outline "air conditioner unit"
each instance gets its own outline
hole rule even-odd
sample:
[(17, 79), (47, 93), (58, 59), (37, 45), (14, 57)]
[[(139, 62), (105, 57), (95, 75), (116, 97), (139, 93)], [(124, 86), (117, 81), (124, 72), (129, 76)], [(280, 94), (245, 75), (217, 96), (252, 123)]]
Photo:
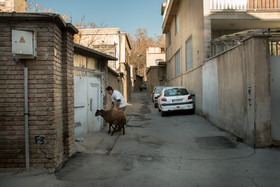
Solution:
[(37, 58), (37, 36), (35, 32), (31, 31), (13, 30), (12, 31), (12, 52), (13, 56), (17, 59), (34, 59), (36, 56)]

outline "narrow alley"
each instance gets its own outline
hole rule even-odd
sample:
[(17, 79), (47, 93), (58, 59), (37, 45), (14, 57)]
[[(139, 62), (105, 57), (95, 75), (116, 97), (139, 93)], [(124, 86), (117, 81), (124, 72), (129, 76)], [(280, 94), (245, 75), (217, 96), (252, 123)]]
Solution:
[(145, 92), (132, 93), (132, 100), (128, 103), (128, 107), (126, 111), (128, 122), (125, 136), (118, 132), (111, 136), (107, 134), (108, 128), (96, 133), (89, 134), (85, 137), (83, 142), (77, 142), (77, 146), (80, 152), (73, 157), (62, 169), (53, 174), (49, 174), (43, 171), (39, 172), (35, 170), (29, 173), (11, 170), (7, 173), (0, 172), (0, 186), (103, 186), (207, 186), (221, 187), (226, 186), (267, 186), (274, 187), (279, 186), (280, 182), (280, 150), (276, 148), (257, 149), (255, 150), (243, 143), (236, 141), (235, 137), (228, 133), (220, 130), (198, 115), (186, 114), (172, 114), (165, 117), (161, 117), (159, 112), (153, 105), (151, 99), (147, 96)]

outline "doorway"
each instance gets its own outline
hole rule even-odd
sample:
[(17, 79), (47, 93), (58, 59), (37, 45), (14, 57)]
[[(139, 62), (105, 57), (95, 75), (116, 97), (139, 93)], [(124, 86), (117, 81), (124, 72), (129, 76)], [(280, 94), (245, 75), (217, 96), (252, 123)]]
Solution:
[(100, 116), (96, 117), (95, 118), (95, 113), (97, 109), (100, 109), (102, 103), (100, 88), (100, 79), (96, 77), (92, 77), (74, 76), (74, 106), (75, 128), (75, 137), (78, 137), (87, 134), (88, 132), (92, 132), (101, 130), (102, 126), (102, 120)]

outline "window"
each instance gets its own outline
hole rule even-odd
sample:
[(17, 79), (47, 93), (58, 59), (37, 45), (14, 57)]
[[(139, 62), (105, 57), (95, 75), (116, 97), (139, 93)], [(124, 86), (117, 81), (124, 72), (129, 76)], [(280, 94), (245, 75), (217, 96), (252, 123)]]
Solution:
[(175, 16), (175, 36), (179, 30), (180, 25), (179, 22), (179, 17), (177, 16)]
[(166, 36), (166, 45), (168, 48), (171, 44), (171, 34), (169, 31)]
[(186, 51), (185, 53), (186, 57), (186, 69), (187, 71), (193, 68), (193, 52), (192, 41), (192, 37), (191, 37), (186, 41), (185, 45)]
[(187, 95), (189, 94), (187, 90), (184, 88), (175, 88), (166, 90), (165, 89), (164, 96), (174, 96), (183, 95)]
[(163, 87), (160, 87), (156, 89), (156, 93), (159, 94), (160, 94), (160, 93), (163, 89)]
[(89, 57), (88, 60), (88, 69), (93, 70), (98, 70), (99, 69), (98, 66), (98, 61), (96, 59), (92, 58)]
[(180, 51), (179, 49), (175, 56), (175, 74), (176, 76), (180, 75)]
[(86, 68), (86, 57), (84, 56), (80, 56), (82, 55), (75, 54), (74, 57), (74, 66), (77, 67), (82, 68)]
[(170, 60), (169, 65), (169, 80), (171, 80), (173, 78), (172, 73), (172, 64)]

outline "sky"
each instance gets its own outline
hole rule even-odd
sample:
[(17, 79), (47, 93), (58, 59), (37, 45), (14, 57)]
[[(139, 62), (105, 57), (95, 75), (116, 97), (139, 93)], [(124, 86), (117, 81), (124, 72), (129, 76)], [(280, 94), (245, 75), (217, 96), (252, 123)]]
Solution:
[(121, 31), (133, 35), (138, 28), (146, 28), (149, 36), (154, 37), (162, 34), (162, 28), (163, 18), (161, 15), (161, 6), (162, 2), (166, 2), (166, 0), (33, 0), (33, 3), (38, 3), (40, 9), (46, 8), (47, 10), (51, 9), (56, 12), (62, 15), (64, 14), (72, 18), (72, 24), (80, 23), (84, 16), (85, 23), (93, 22), (99, 26), (102, 25), (102, 27), (111, 28), (120, 28)]

